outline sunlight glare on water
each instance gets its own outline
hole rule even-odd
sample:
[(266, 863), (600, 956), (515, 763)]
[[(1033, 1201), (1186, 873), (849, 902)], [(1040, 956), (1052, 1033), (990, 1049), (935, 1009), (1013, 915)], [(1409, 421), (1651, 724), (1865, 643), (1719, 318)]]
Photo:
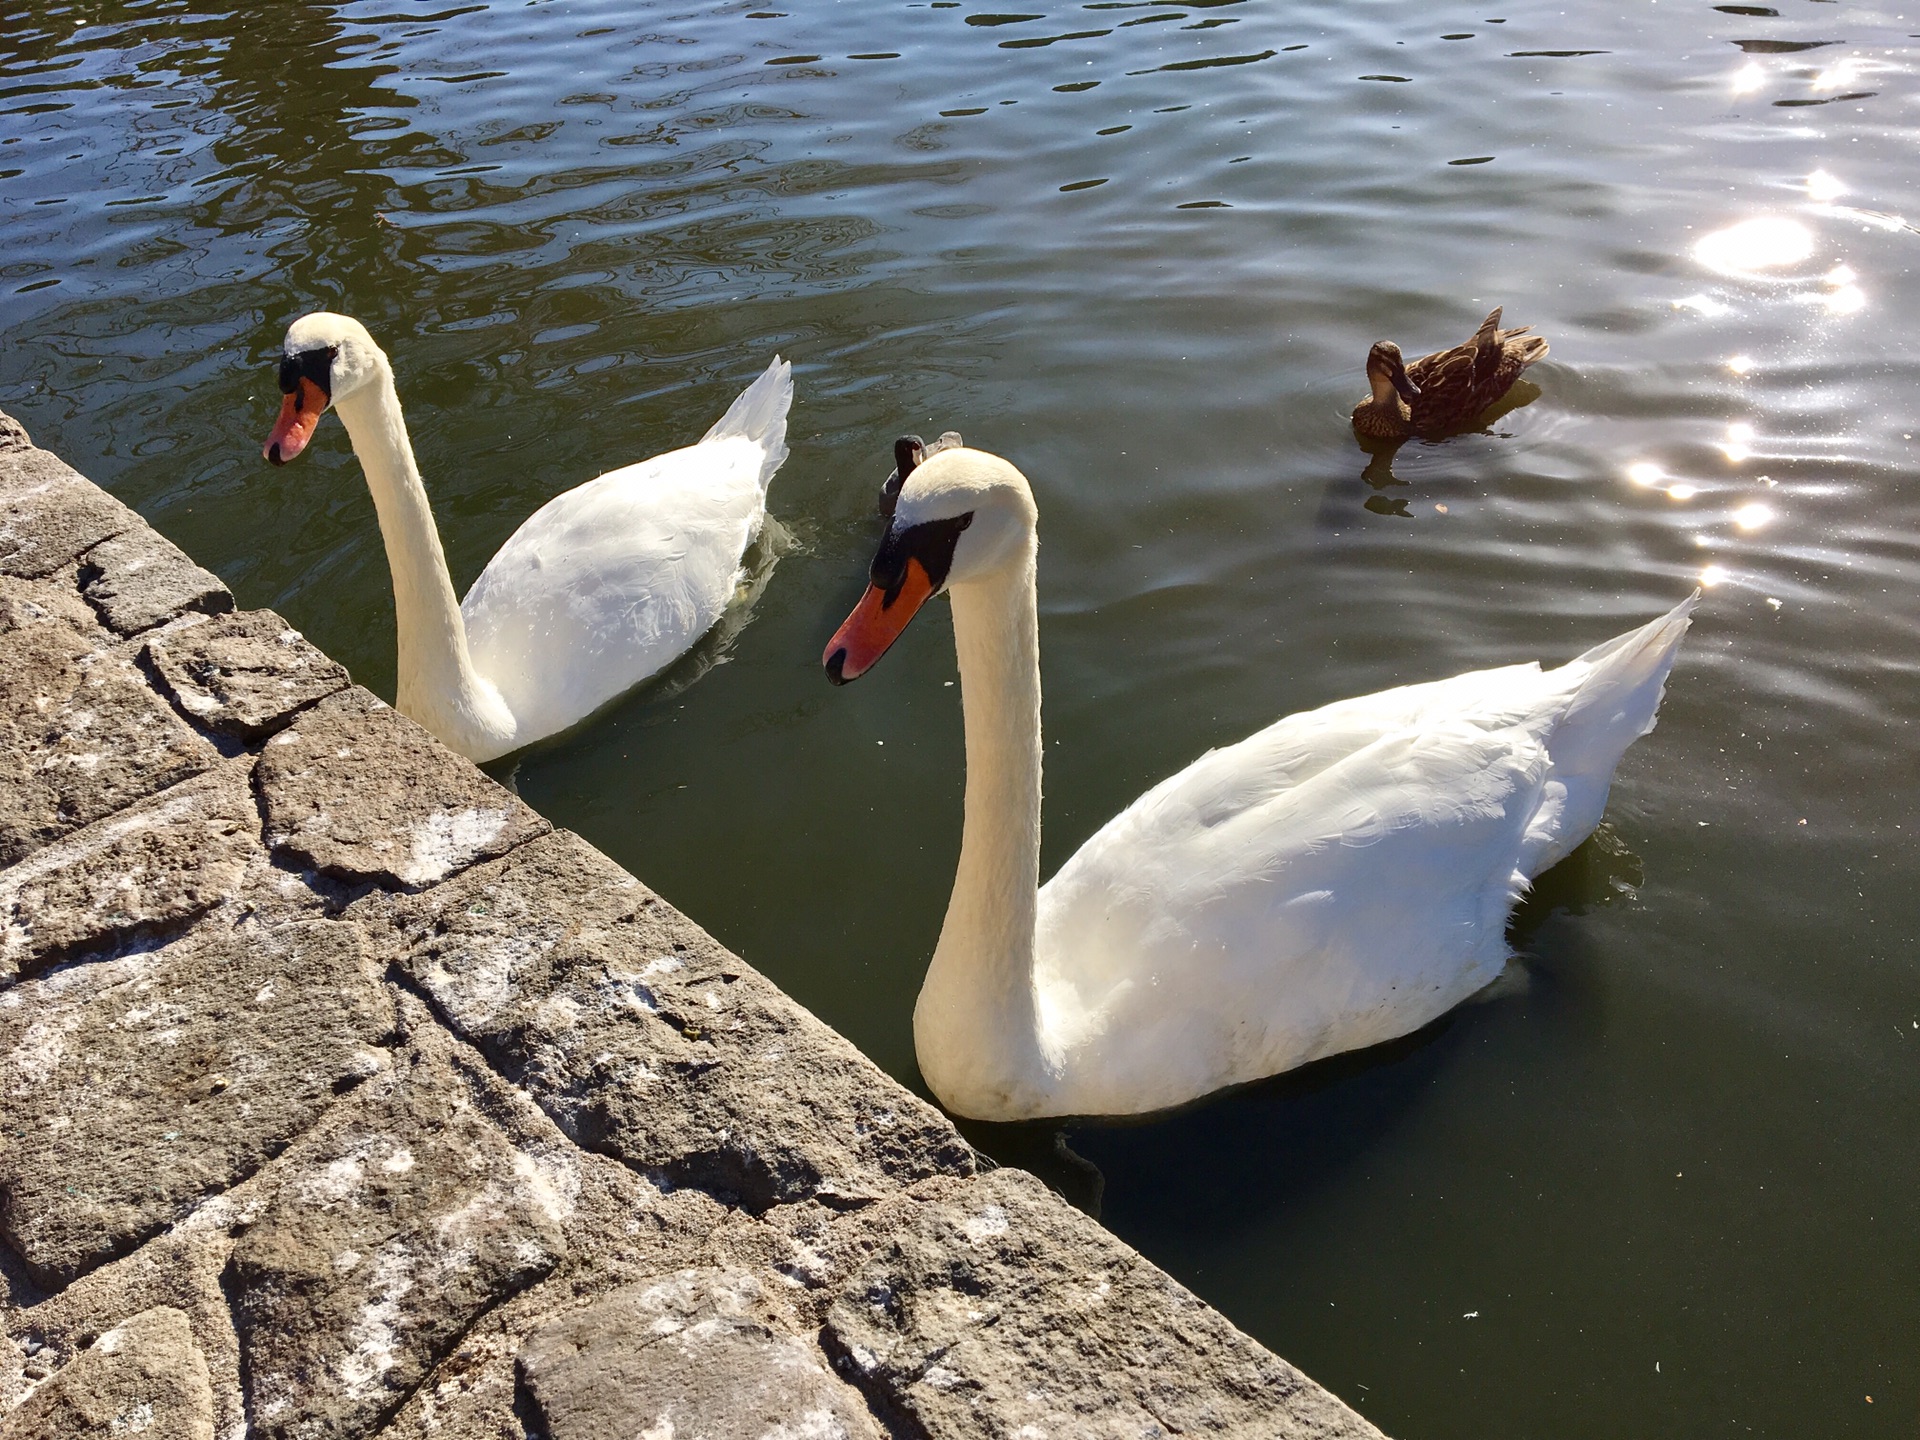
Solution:
[(1815, 241), (1812, 231), (1803, 223), (1786, 217), (1764, 216), (1741, 221), (1704, 236), (1694, 247), (1693, 256), (1704, 266), (1730, 276), (1744, 276), (1758, 272), (1780, 270), (1801, 264), (1814, 253)]

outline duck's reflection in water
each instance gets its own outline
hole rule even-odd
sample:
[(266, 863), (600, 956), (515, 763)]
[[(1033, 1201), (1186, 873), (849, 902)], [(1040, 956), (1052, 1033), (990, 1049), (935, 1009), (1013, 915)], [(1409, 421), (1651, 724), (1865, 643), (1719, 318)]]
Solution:
[(1390, 493), (1413, 484), (1395, 472), (1395, 460), (1402, 448), (1411, 443), (1430, 446), (1445, 444), (1459, 436), (1476, 434), (1498, 439), (1513, 439), (1514, 433), (1494, 428), (1502, 418), (1539, 398), (1543, 391), (1537, 383), (1522, 377), (1499, 400), (1475, 417), (1471, 426), (1442, 436), (1417, 438), (1368, 436), (1355, 432), (1355, 442), (1368, 459), (1359, 476), (1369, 491), (1361, 496), (1361, 508), (1376, 515), (1407, 519), (1416, 518), (1408, 508), (1408, 496)]

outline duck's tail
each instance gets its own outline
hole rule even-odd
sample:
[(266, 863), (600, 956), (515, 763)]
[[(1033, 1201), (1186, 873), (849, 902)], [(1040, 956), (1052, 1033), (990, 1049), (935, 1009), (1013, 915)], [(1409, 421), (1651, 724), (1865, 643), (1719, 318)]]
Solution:
[(1550, 758), (1549, 797), (1530, 829), (1522, 870), (1530, 879), (1567, 854), (1590, 833), (1603, 814), (1613, 773), (1630, 744), (1653, 729), (1666, 682), (1700, 596), (1698, 591), (1659, 619), (1588, 650), (1555, 674), (1564, 674), (1575, 685), (1569, 704), (1546, 741)]
[(1501, 332), (1500, 339), (1503, 350), (1506, 355), (1518, 361), (1519, 366), (1523, 368), (1545, 358), (1549, 352), (1549, 344), (1544, 337), (1530, 334), (1531, 327), (1520, 328)]
[(1482, 322), (1472, 340), (1478, 356), (1477, 366), (1516, 361), (1521, 369), (1546, 357), (1549, 351), (1548, 342), (1542, 337), (1532, 334), (1532, 325), (1500, 329), (1503, 307), (1495, 307)]
[(791, 364), (776, 356), (762, 375), (735, 399), (724, 414), (702, 438), (702, 443), (738, 437), (746, 439), (760, 446), (764, 453), (759, 482), (763, 494), (773, 476), (788, 455), (786, 440), (787, 419), (793, 396)]

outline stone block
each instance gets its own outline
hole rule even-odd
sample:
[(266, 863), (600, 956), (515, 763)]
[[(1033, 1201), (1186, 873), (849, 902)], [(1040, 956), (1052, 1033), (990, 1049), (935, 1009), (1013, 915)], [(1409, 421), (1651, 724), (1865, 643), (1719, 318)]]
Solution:
[(256, 775), (271, 847), (298, 864), (339, 879), (411, 888), (433, 885), (466, 866), (503, 854), (524, 841), (552, 830), (549, 824), (472, 764), (440, 745), (429, 733), (356, 686), (322, 700), (264, 746)]
[(979, 1437), (1155, 1437), (1197, 1435), (1272, 1440), (1379, 1440), (1379, 1431), (1326, 1390), (1245, 1335), (1195, 1296), (1021, 1170), (1003, 1169), (968, 1181), (935, 1180), (832, 1225), (829, 1246), (838, 1278), (822, 1336), (844, 1374), (863, 1389), (876, 1410), (909, 1433), (939, 1440)]
[(42, 845), (213, 766), (221, 757), (207, 741), (193, 732), (151, 688), (126, 648), (97, 649), (82, 634), (64, 624), (33, 624), (0, 636), (0, 865), (12, 865)]
[(225, 763), (47, 845), (0, 873), (0, 985), (18, 975), (35, 973), (64, 956), (176, 931), (240, 891), (251, 868), (264, 868), (268, 858), (260, 837), (260, 816), (249, 785), (251, 758)]
[(598, 1156), (580, 1155), (581, 1187), (577, 1211), (566, 1227), (571, 1254), (547, 1280), (494, 1309), (476, 1321), (379, 1434), (381, 1440), (525, 1440), (527, 1398), (516, 1367), (520, 1349), (532, 1333), (626, 1285), (651, 1281), (702, 1259), (706, 1242), (726, 1214), (711, 1198), (689, 1190), (662, 1195), (616, 1162)]
[[(123, 1259), (95, 1270), (55, 1296), (7, 1314), (7, 1326), (19, 1363), (0, 1372), (0, 1415), (20, 1404), (61, 1367), (69, 1365), (103, 1335), (143, 1312), (164, 1305), (184, 1315), (211, 1384), (214, 1431), (225, 1438), (244, 1435), (245, 1415), (240, 1393), (237, 1344), (220, 1278), (231, 1246), (223, 1224), (209, 1224), (231, 1196), (243, 1196), (254, 1181), (200, 1209), (184, 1224)], [(0, 1339), (0, 1355), (6, 1354), (7, 1342)]]
[(138, 515), (53, 455), (28, 444), (0, 445), (0, 574), (40, 579), (71, 566), (82, 554), (115, 535), (145, 527)]
[(716, 1440), (756, 1440), (768, 1436), (815, 1437), (821, 1440), (883, 1440), (884, 1435), (860, 1393), (833, 1374), (813, 1334), (796, 1316), (779, 1277), (748, 1269), (690, 1269), (648, 1284), (631, 1286), (551, 1323), (528, 1340), (519, 1354), (520, 1371), (548, 1440), (629, 1440), (642, 1436), (712, 1437)]
[(355, 1097), (351, 1111), (325, 1138), (287, 1158), (276, 1195), (235, 1244), (227, 1279), (240, 1335), (253, 1433), (269, 1440), (368, 1435), (394, 1412), (482, 1314), (546, 1275), (567, 1253), (566, 1229), (580, 1193), (580, 1156), (555, 1134), (551, 1144), (517, 1144), (490, 1113), (512, 1103), (496, 1080), (461, 1070), (445, 1056), (446, 1041), (427, 1032), (401, 1052), (393, 1071)]
[(60, 624), (88, 638), (92, 649), (111, 643), (112, 638), (100, 627), (93, 611), (80, 597), (75, 584), (63, 583), (61, 579), (29, 580), (0, 574), (0, 636), (31, 626), (50, 622)]
[(146, 1434), (157, 1440), (213, 1440), (213, 1403), (207, 1364), (194, 1342), (187, 1318), (179, 1309), (159, 1305), (134, 1316), (100, 1336), (91, 1346), (37, 1389), (19, 1408), (0, 1422), (0, 1440), (109, 1440)]
[(349, 685), (347, 670), (320, 652), (272, 611), (240, 612), (197, 623), (171, 627), (150, 638), (146, 654), (181, 709), (201, 725), (252, 744), (281, 729), (297, 711)]
[(0, 1151), (0, 1236), (24, 1262), (37, 1284), (55, 1289), (141, 1243), (249, 1174), (310, 1126), (340, 1090), (379, 1070), (393, 1021), (389, 997), (370, 969), (360, 935), (350, 926), (315, 919), (277, 927), (205, 925), (165, 948), (66, 968), (0, 992), (0, 1092), (6, 1096), (6, 1144)]
[(670, 1186), (693, 1186), (753, 1210), (812, 1197), (843, 1206), (863, 1204), (930, 1174), (972, 1172), (974, 1154), (944, 1117), (893, 1081), (850, 1045), (600, 853), (574, 836), (559, 832), (414, 897), (371, 897), (355, 910), (399, 927), (407, 952), (402, 964), (452, 1026), (538, 1101), (570, 1137)]
[(136, 634), (186, 612), (221, 613), (233, 609), (233, 598), (220, 579), (193, 563), (183, 552), (144, 523), (90, 548), (82, 558), (79, 574), (82, 591), (109, 628), (122, 635)]

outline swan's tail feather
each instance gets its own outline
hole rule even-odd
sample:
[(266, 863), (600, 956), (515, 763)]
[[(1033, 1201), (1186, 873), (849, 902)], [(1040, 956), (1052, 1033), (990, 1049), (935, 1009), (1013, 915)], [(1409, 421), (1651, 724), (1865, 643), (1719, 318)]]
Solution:
[(787, 419), (793, 396), (791, 364), (776, 356), (763, 374), (734, 400), (725, 413), (702, 438), (702, 442), (741, 437), (761, 446), (765, 455), (760, 474), (760, 486), (764, 493), (773, 475), (788, 456), (786, 441)]
[(1632, 743), (1655, 728), (1657, 709), (1700, 594), (1699, 590), (1661, 618), (1589, 649), (1566, 667), (1579, 676), (1577, 688), (1547, 741), (1552, 766), (1545, 803), (1531, 830), (1522, 868), (1534, 876), (1568, 853), (1590, 833), (1603, 814), (1613, 772)]
[(1572, 663), (1591, 667), (1550, 742), (1556, 770), (1591, 771), (1604, 765), (1609, 772), (1627, 746), (1654, 728), (1657, 709), (1700, 592), (1696, 592), (1661, 618), (1591, 649)]

